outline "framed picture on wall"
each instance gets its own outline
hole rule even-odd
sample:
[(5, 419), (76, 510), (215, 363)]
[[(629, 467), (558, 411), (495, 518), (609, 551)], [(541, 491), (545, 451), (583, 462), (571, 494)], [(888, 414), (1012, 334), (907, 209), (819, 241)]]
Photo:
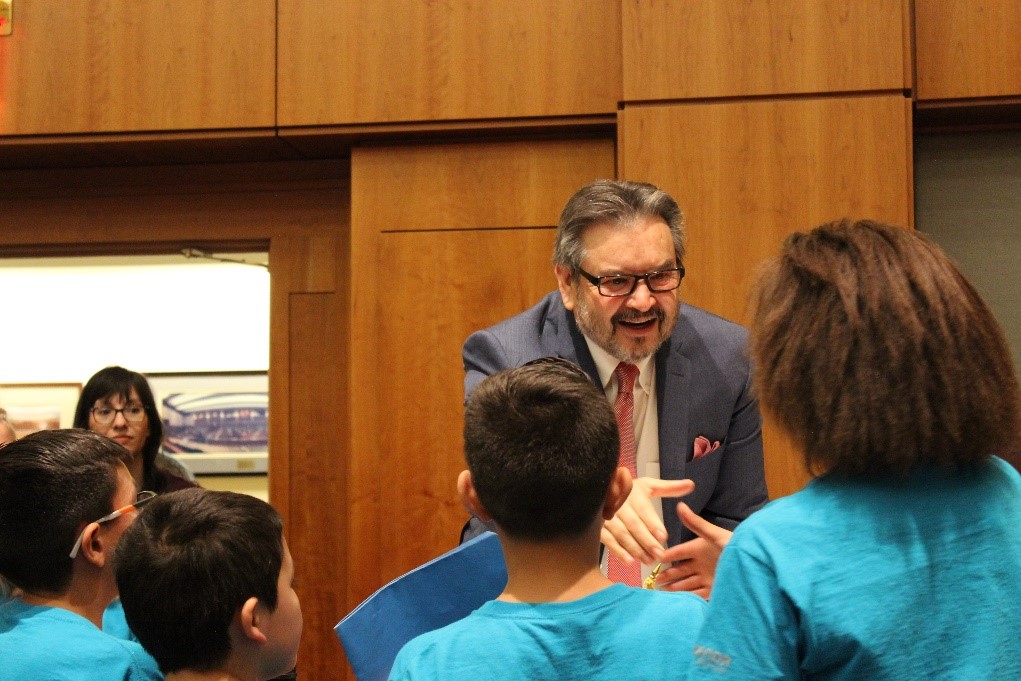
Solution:
[(265, 371), (243, 372), (147, 373), (164, 428), (164, 453), (183, 463), (196, 475), (266, 474), (268, 466), (268, 377)]
[(42, 430), (64, 428), (72, 428), (74, 413), (81, 390), (81, 383), (12, 383), (0, 385), (0, 404), (7, 412), (8, 418), (19, 437)]

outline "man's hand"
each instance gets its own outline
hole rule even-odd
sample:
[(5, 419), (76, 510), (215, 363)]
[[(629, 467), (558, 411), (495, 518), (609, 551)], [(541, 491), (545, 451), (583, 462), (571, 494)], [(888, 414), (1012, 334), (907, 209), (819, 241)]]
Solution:
[(662, 480), (643, 476), (634, 480), (632, 489), (627, 499), (611, 520), (605, 521), (601, 534), (601, 541), (607, 548), (624, 561), (635, 559), (647, 564), (665, 560), (663, 545), (667, 538), (667, 533), (664, 525), (653, 505), (653, 498), (684, 496), (694, 491), (694, 483), (690, 480)]
[(660, 589), (670, 591), (690, 591), (706, 599), (710, 597), (716, 567), (720, 554), (732, 536), (732, 532), (714, 525), (693, 512), (685, 503), (681, 502), (677, 507), (678, 516), (684, 525), (698, 536), (695, 538), (667, 549), (663, 553), (663, 564), (674, 563), (669, 567), (662, 570), (657, 579), (657, 585)]

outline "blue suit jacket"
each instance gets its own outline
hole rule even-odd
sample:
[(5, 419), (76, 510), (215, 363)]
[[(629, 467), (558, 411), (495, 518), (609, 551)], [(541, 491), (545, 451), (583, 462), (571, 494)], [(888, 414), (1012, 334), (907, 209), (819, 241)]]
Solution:
[[(699, 515), (728, 530), (766, 503), (760, 416), (757, 403), (750, 393), (750, 364), (744, 352), (747, 334), (742, 327), (698, 308), (681, 303), (676, 329), (655, 355), (661, 479), (693, 479), (696, 491), (682, 499)], [(560, 294), (554, 290), (529, 310), (470, 336), (463, 346), (466, 398), (485, 376), (545, 356), (558, 356), (579, 364), (599, 386), (598, 371), (572, 313), (564, 307)], [(675, 510), (677, 499), (664, 499), (664, 517), (670, 547), (694, 536), (679, 521)], [(694, 440), (699, 435), (721, 443), (716, 451), (692, 461)], [(464, 538), (475, 535), (484, 528), (473, 518)]]

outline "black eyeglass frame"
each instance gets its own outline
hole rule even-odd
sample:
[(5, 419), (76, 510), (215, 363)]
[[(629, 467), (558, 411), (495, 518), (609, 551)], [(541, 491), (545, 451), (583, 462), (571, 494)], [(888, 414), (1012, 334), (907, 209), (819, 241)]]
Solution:
[[(598, 293), (605, 297), (624, 297), (632, 295), (637, 287), (639, 281), (644, 281), (650, 292), (655, 293), (661, 293), (676, 290), (680, 285), (685, 275), (685, 269), (683, 265), (678, 265), (677, 267), (654, 271), (643, 274), (616, 274), (597, 276), (591, 274), (579, 267), (577, 269), (580, 275), (597, 288)], [(632, 284), (628, 292), (612, 294), (605, 293), (602, 288), (603, 279), (632, 278)], [(676, 285), (666, 288), (655, 288), (649, 279), (655, 275), (677, 271), (679, 275)]]
[[(143, 406), (139, 405), (128, 405), (123, 408), (117, 409), (110, 407), (94, 407), (88, 411), (99, 425), (108, 425), (113, 423), (116, 419), (118, 414), (122, 414), (126, 422), (133, 423), (139, 423), (146, 419), (147, 415)], [(95, 413), (99, 410), (110, 410), (114, 413), (107, 419), (102, 419)], [(141, 414), (139, 417), (129, 416), (127, 410), (141, 409)]]

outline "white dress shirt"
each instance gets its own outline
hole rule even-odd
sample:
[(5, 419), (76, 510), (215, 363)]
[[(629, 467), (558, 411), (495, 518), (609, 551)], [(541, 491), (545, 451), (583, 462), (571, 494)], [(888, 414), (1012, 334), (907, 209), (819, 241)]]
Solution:
[[(638, 477), (647, 477), (660, 478), (657, 405), (654, 354), (637, 363), (639, 375), (634, 387), (634, 408), (633, 412), (636, 447), (636, 468)], [(611, 405), (615, 402), (618, 390), (618, 382), (615, 371), (620, 361), (585, 336), (586, 342), (597, 369), (601, 383), (607, 398)], [(643, 580), (651, 572), (652, 566), (642, 565)], [(661, 503), (652, 503), (661, 520), (663, 512)], [(606, 568), (606, 551), (602, 560), (604, 573)]]

